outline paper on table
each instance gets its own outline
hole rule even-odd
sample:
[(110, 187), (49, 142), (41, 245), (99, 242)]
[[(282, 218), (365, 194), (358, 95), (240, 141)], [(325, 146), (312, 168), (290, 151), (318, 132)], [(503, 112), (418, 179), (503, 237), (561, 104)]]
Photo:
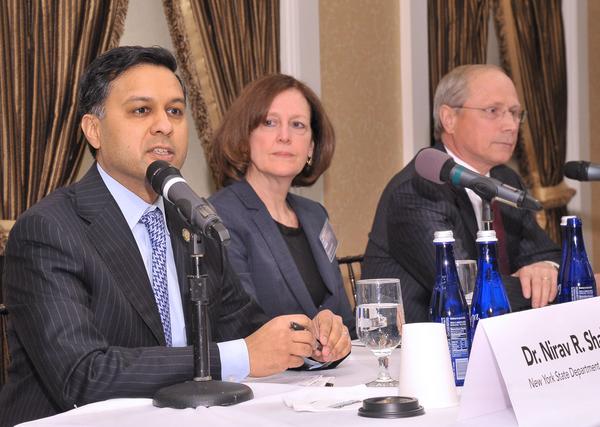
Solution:
[(336, 377), (330, 376), (316, 375), (304, 379), (298, 382), (297, 385), (302, 386), (313, 386), (311, 387), (325, 386), (328, 384), (332, 384)]
[(283, 403), (288, 407), (296, 411), (323, 412), (328, 411), (357, 410), (362, 404), (362, 400), (372, 397), (382, 396), (397, 395), (397, 388), (369, 388), (362, 384), (361, 385), (349, 387), (336, 387), (308, 388), (287, 393), (282, 396)]

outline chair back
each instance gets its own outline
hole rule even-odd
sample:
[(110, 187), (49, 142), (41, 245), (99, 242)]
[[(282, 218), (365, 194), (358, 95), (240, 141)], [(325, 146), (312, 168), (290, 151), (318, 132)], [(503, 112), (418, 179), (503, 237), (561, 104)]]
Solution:
[(7, 381), (8, 379), (8, 367), (10, 363), (10, 355), (8, 349), (7, 330), (8, 326), (7, 323), (8, 311), (4, 304), (0, 303), (0, 390)]
[(365, 255), (361, 254), (360, 255), (356, 255), (341, 257), (337, 258), (338, 263), (341, 267), (341, 265), (346, 265), (348, 274), (347, 281), (345, 279), (344, 284), (353, 310), (356, 305), (356, 280), (360, 280), (360, 273), (358, 274), (355, 272), (360, 272), (360, 264), (363, 260), (364, 256)]

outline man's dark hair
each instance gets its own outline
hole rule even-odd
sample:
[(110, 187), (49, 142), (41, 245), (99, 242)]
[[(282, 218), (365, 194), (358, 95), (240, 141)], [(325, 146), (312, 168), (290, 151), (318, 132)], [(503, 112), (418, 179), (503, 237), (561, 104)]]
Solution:
[[(122, 46), (110, 50), (99, 56), (90, 63), (81, 77), (78, 94), (78, 117), (80, 121), (84, 114), (93, 114), (102, 119), (104, 113), (104, 105), (110, 89), (111, 82), (132, 67), (143, 64), (163, 66), (175, 73), (177, 69), (176, 59), (168, 50), (158, 47)], [(175, 74), (181, 85), (185, 96), (186, 94), (185, 87), (181, 79)], [(88, 143), (91, 153), (95, 158), (96, 150)]]

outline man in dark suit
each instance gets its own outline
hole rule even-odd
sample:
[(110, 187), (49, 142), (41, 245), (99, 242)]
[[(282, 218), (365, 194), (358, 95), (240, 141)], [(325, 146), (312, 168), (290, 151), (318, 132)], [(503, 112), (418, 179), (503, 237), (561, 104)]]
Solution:
[[(183, 85), (175, 73), (175, 58), (162, 48), (123, 47), (111, 50), (93, 61), (82, 78), (79, 94), (79, 110), (82, 115), (81, 126), (97, 161), (79, 183), (56, 191), (22, 215), (12, 230), (6, 252), (5, 297), (10, 314), (9, 343), (12, 359), (8, 382), (0, 392), (0, 425), (8, 425), (61, 412), (86, 403), (118, 397), (150, 397), (161, 387), (193, 378), (190, 317), (187, 280), (189, 258), (184, 237), (186, 226), (172, 204), (157, 195), (145, 180), (146, 168), (154, 160), (165, 160), (180, 168), (187, 154), (188, 128), (185, 114), (186, 100)], [(240, 380), (247, 376), (264, 376), (303, 364), (303, 357), (336, 360), (349, 353), (349, 337), (339, 337), (347, 343), (328, 353), (317, 351), (311, 320), (303, 315), (281, 316), (270, 321), (245, 292), (227, 263), (222, 270), (219, 253), (210, 239), (206, 239), (212, 340), (210, 344), (211, 376)], [(334, 327), (330, 311), (319, 320), (320, 330)], [(289, 328), (292, 321), (302, 324), (308, 330), (294, 331)]]
[[(401, 280), (406, 318), (408, 322), (427, 321), (429, 304), (435, 278), (435, 249), (432, 243), (434, 231), (453, 230), (455, 238), (455, 259), (477, 259), (475, 235), (481, 227), (481, 199), (469, 190), (459, 189), (449, 184), (439, 185), (428, 181), (415, 173), (414, 158), (401, 172), (394, 176), (384, 191), (378, 206), (366, 251), (361, 277), (397, 277)], [(518, 175), (504, 164), (510, 160), (516, 144), (519, 126), (525, 116), (510, 78), (499, 68), (488, 64), (457, 67), (440, 81), (434, 97), (434, 130), (437, 149), (444, 150), (458, 163), (483, 175), (490, 175), (511, 186), (523, 189), (523, 185)], [(557, 292), (557, 270), (560, 257), (560, 249), (537, 224), (531, 212), (502, 205), (495, 215), (502, 222), (504, 238), (499, 249), (504, 255), (504, 280), (513, 310), (543, 306), (554, 300)]]

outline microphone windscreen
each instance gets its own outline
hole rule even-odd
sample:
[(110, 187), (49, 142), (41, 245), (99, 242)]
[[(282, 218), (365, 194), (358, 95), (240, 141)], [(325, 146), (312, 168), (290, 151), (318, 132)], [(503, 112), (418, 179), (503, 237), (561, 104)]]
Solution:
[(418, 153), (415, 159), (415, 170), (420, 176), (430, 181), (440, 184), (444, 183), (440, 177), (440, 173), (444, 164), (451, 158), (449, 155), (439, 150), (432, 148), (425, 148)]
[(162, 194), (162, 188), (165, 181), (168, 177), (173, 175), (180, 176), (179, 170), (170, 165), (168, 162), (160, 160), (156, 160), (149, 165), (147, 169), (146, 176), (147, 179), (154, 191), (158, 194)]
[(570, 161), (565, 164), (564, 169), (564, 176), (571, 179), (582, 181), (588, 181), (588, 168), (590, 164), (589, 162), (581, 161)]

